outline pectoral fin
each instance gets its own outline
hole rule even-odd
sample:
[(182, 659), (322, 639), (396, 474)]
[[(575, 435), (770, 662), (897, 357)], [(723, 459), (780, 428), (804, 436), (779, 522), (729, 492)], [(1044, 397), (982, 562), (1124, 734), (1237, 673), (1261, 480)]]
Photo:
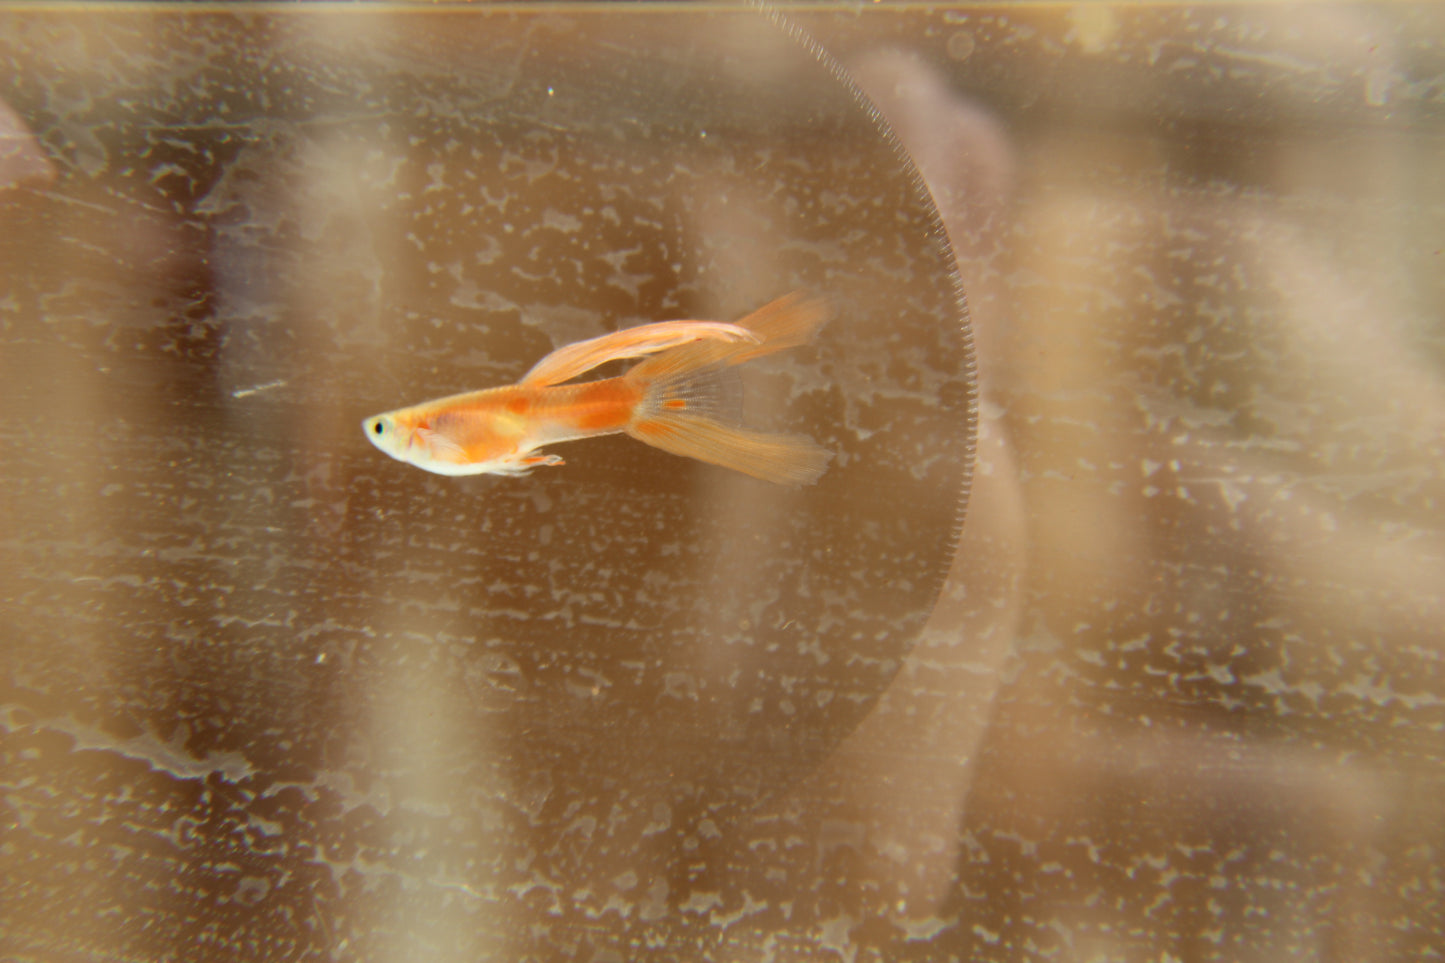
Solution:
[(529, 455), (515, 456), (500, 460), (492, 470), (492, 473), (510, 475), (525, 475), (533, 468), (541, 466), (560, 466), (565, 464), (564, 460), (559, 456), (552, 454)]
[(465, 450), (457, 441), (442, 433), (426, 427), (418, 427), (415, 431), (416, 436), (424, 445), (429, 453), (435, 457), (443, 457), (449, 460), (460, 463), (467, 461), (467, 454)]

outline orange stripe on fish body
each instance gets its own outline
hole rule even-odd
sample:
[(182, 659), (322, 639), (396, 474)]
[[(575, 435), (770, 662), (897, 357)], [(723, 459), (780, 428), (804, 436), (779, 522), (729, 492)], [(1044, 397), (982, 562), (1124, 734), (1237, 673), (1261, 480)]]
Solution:
[(547, 411), (549, 416), (590, 436), (624, 431), (644, 393), (639, 388), (620, 377), (573, 386), (539, 389), (550, 394), (561, 396), (558, 400), (549, 404)]
[[(830, 314), (827, 302), (794, 294), (773, 301), (734, 325), (703, 321), (660, 322), (627, 329), (560, 348), (536, 364), (519, 384), (453, 396), (367, 418), (362, 425), (368, 439), (389, 456), (439, 474), (523, 474), (538, 465), (562, 465), (559, 456), (535, 452), (544, 445), (623, 431), (652, 446), (782, 484), (809, 484), (824, 472), (829, 454), (806, 438), (753, 432), (724, 423), (726, 414), (716, 402), (727, 368), (808, 341)], [(621, 377), (577, 384), (561, 384), (610, 360), (645, 358)]]

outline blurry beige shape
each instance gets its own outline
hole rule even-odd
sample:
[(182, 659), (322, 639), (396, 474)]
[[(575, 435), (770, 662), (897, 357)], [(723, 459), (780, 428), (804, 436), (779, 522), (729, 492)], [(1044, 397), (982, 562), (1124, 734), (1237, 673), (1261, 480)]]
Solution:
[[(997, 774), (1015, 788), (1028, 783), (1054, 787), (1052, 792), (1029, 792), (1031, 821), (1044, 826), (1126, 823), (1117, 836), (1083, 834), (1048, 852), (1061, 859), (1050, 882), (1041, 881), (1037, 912), (1048, 914), (1083, 959), (1101, 951), (1116, 955), (1142, 940), (1157, 949), (1210, 938), (1210, 931), (1229, 932), (1242, 921), (1235, 914), (1269, 920), (1271, 933), (1308, 933), (1318, 908), (1300, 899), (1297, 888), (1279, 883), (1294, 871), (1283, 851), (1303, 851), (1316, 856), (1314, 885), (1336, 894), (1331, 902), (1340, 909), (1328, 941), (1345, 960), (1370, 958), (1369, 947), (1387, 944), (1389, 897), (1371, 884), (1370, 866), (1387, 825), (1399, 807), (1406, 777), (1364, 758), (1342, 758), (1336, 750), (1202, 731), (1187, 722), (1140, 728), (1133, 719), (1096, 731), (1070, 727), (1055, 729), (1046, 745), (1004, 743), (998, 747), (1009, 771)], [(1128, 943), (1113, 943), (1107, 930), (1119, 907), (1079, 894), (1092, 878), (1095, 885), (1109, 885), (1115, 898), (1134, 904)], [(1271, 939), (1234, 958), (1262, 963), (1279, 958), (1281, 942)], [(1112, 844), (1121, 847), (1110, 869), (1117, 875), (1105, 884), (1097, 851)]]
[(1015, 166), (1008, 137), (999, 121), (987, 110), (952, 89), (937, 69), (904, 51), (886, 50), (866, 55), (850, 68), (854, 79), (883, 114), (920, 171), (945, 222), (964, 276), (966, 292), (972, 301), (978, 271), (988, 266), (984, 258), (998, 244), (999, 215), (1005, 210), (1013, 188)]
[[(915, 647), (869, 717), (816, 772), (778, 804), (778, 809), (813, 813), (818, 871), (831, 871), (830, 855), (841, 846), (855, 850), (854, 885), (873, 880), (887, 899), (887, 913), (907, 932), (932, 932), (947, 925), (935, 915), (952, 889), (975, 750), (987, 729), (1002, 670), (1017, 637), (1026, 568), (1027, 522), (1013, 451), (997, 408), (988, 402), (991, 367), (996, 363), (996, 268), (990, 262), (1012, 180), (1012, 157), (1006, 137), (990, 115), (952, 92), (931, 69), (905, 54), (885, 52), (862, 59), (854, 77), (879, 107), (919, 167), (948, 227), (969, 301), (983, 396), (974, 479), (959, 544), (936, 606)], [(846, 934), (827, 932), (823, 938), (846, 945)]]
[(1119, 18), (1111, 4), (1099, 2), (1078, 3), (1069, 8), (1068, 17), (1070, 28), (1067, 37), (1089, 55), (1103, 53), (1117, 38), (1120, 26)]
[[(451, 948), (435, 962), (511, 956), (510, 946), (483, 942), (506, 928), (491, 916), (497, 907), (486, 868), (455, 858), (488, 843), (463, 835), (479, 831), (474, 812), (515, 796), (508, 785), (477, 785), (474, 774), (499, 770), (487, 764), (497, 753), (486, 710), (486, 663), (450, 663), (444, 634), (453, 613), (443, 604), (392, 605), (379, 601), (368, 614), (376, 638), (400, 640), (406, 651), (395, 656), (402, 670), (370, 681), (367, 724), (334, 740), (343, 748), (316, 782), (344, 798), (348, 807), (369, 807), (398, 839), (435, 839), (439, 821), (458, 827), (455, 848), (416, 846), (400, 851), (330, 862), (343, 909), (316, 912), (368, 919), (380, 961), (415, 959), (417, 945)], [(405, 185), (397, 182), (406, 145), (383, 140), (359, 141), (321, 126), (257, 141), (243, 150), (198, 206), (202, 213), (236, 224), (223, 239), (216, 274), (220, 320), (234, 331), (286, 329), (307, 345), (296, 352), (304, 357), (325, 357), (327, 344), (376, 346), (391, 366), (377, 392), (426, 383), (381, 311), (384, 258), (408, 229), (390, 201)], [(267, 517), (249, 519), (252, 526), (287, 532), (290, 557), (329, 560), (344, 542), (351, 479), (331, 452), (333, 427), (356, 417), (344, 400), (323, 395), (304, 405), (291, 404), (284, 447), (299, 453), (295, 467), (314, 496), (295, 506), (280, 499), (258, 506)], [(238, 422), (265, 418), (267, 406), (302, 391), (289, 353), (239, 335), (227, 341), (219, 362), (219, 381), (228, 389), (229, 415)], [(339, 42), (376, 26), (372, 17), (327, 16), (301, 19)], [(426, 549), (413, 546), (377, 564), (376, 579), (405, 579)], [(436, 242), (440, 268), (459, 273), (467, 248)], [(345, 826), (328, 825), (316, 842), (322, 855), (346, 846)], [(273, 258), (300, 266), (257, 268), (254, 258)], [(276, 243), (289, 224), (297, 225), (298, 242)], [(454, 167), (435, 165), (440, 192)], [(322, 381), (329, 373), (312, 370), (298, 373)], [(312, 618), (329, 618), (324, 598)], [(294, 279), (299, 283), (262, 285), (272, 278)], [(457, 756), (466, 756), (475, 769), (457, 766)], [(475, 632), (484, 637), (488, 622), (480, 618)]]
[[(1273, 394), (1254, 398), (1253, 412), (1272, 422), (1278, 436), (1298, 441), (1305, 462), (1286, 490), (1255, 483), (1251, 495), (1273, 501), (1269, 513), (1257, 513), (1249, 535), (1274, 549), (1276, 570), (1322, 590), (1293, 614), (1334, 626), (1370, 627), (1397, 641), (1413, 639), (1444, 649), (1439, 631), (1420, 630), (1445, 625), (1445, 546), (1441, 540), (1438, 505), (1428, 495), (1445, 465), (1445, 386), (1426, 355), (1415, 348), (1407, 310), (1394, 290), (1378, 283), (1388, 250), (1349, 265), (1334, 262), (1321, 245), (1288, 226), (1265, 226), (1258, 252), (1279, 290), (1287, 296), (1288, 345)], [(1262, 462), (1244, 474), (1269, 475), (1274, 466)]]
[[(1439, 208), (1438, 186), (1404, 174), (1420, 168), (1420, 138), (1389, 132), (1280, 132), (1266, 187), (1218, 189), (1171, 170), (1163, 138), (1041, 132), (1031, 182), (1041, 185), (1017, 231), (1033, 258), (1016, 276), (1023, 320), (1008, 415), (1025, 438), (1038, 584), (1048, 588), (1028, 612), (1029, 625), (1072, 635), (1032, 660), (1026, 682), (1041, 690), (991, 736), (990, 800), (973, 799), (982, 826), (1032, 826), (1026, 846), (1060, 845), (1058, 826), (1095, 826), (1117, 849), (1110, 878), (1080, 855), (1077, 877), (1033, 897), (1034, 913), (1062, 921), (1079, 956), (1124, 954), (1142, 938), (1157, 949), (1259, 917), (1253, 960), (1279, 959), (1281, 945), (1319, 923), (1296, 897), (1249, 869), (1223, 871), (1219, 885), (1258, 901), (1222, 923), (1209, 917), (1209, 895), (1180, 886), (1174, 844), (1191, 838), (1239, 840), (1240, 850), (1269, 859), (1271, 837), (1289, 840), (1333, 922), (1325, 955), (1359, 959), (1397, 939), (1386, 922), (1402, 897), (1371, 882), (1410, 819), (1397, 814), (1437, 766), (1431, 720), (1441, 703), (1432, 653), (1439, 653), (1445, 578), (1437, 502), (1445, 438), (1445, 403), (1438, 369), (1420, 346), (1439, 319), (1417, 318), (1420, 279), (1401, 255), (1432, 236), (1409, 234), (1401, 210)], [(1377, 768), (1351, 747), (1419, 743), (1419, 763), (1384, 752)], [(1316, 48), (1304, 61), (1282, 56), (1260, 68), (1278, 72), (1323, 59)], [(1127, 913), (1131, 943), (1108, 945), (1110, 925)], [(1131, 672), (1120, 653), (1137, 643), (1153, 661)], [(1112, 633), (1131, 619), (1155, 630), (1139, 640)], [(1182, 655), (1161, 636), (1174, 630), (1194, 634)], [(1319, 751), (1306, 747), (1316, 726), (1328, 732)], [(1207, 564), (1223, 586), (1210, 595)]]
[[(708, 239), (752, 236), (757, 224), (784, 224), (789, 220), (780, 196), (769, 197), (763, 189), (752, 190), (732, 182), (726, 192), (693, 198), (697, 212), (686, 224), (691, 237), (687, 247), (692, 250), (704, 250)], [(787, 293), (769, 251), (745, 244), (729, 244), (720, 252), (729, 262), (718, 266), (718, 276), (736, 280), (737, 286), (726, 291), (727, 303), (733, 307), (715, 320), (732, 321)], [(691, 469), (701, 488), (698, 498), (707, 505), (719, 531), (738, 530), (732, 520), (754, 516), (758, 497), (784, 503), (793, 496), (782, 490), (758, 493), (756, 481), (712, 466)], [(781, 396), (778, 382), (766, 377), (767, 371), (790, 366), (795, 353), (785, 351), (737, 370), (746, 383), (744, 405), (750, 429), (785, 434), (807, 434), (807, 426), (785, 424), (767, 415), (782, 409), (787, 399)], [(708, 559), (709, 572), (698, 575), (698, 584), (715, 586), (735, 598), (752, 598), (763, 604), (777, 597), (775, 587), (764, 584), (761, 567), (749, 563), (746, 545), (734, 556)], [(706, 663), (690, 667), (704, 678), (726, 678), (751, 658), (752, 650), (739, 646), (717, 646), (697, 652)], [(716, 607), (708, 606), (702, 618), (714, 622), (704, 631), (716, 639), (753, 635), (753, 627), (716, 623)], [(830, 334), (826, 322), (814, 338), (827, 339)], [(720, 175), (718, 183), (729, 183)]]
[[(1091, 473), (1030, 487), (1040, 549), (1056, 582), (1045, 616), (1079, 625), (1068, 649), (1103, 654), (1118, 641), (1090, 622), (1109, 619), (1093, 599), (1155, 599), (1165, 612), (1209, 605), (1190, 598), (1196, 587), (1159, 557), (1168, 527), (1236, 533), (1209, 546), (1212, 555), (1231, 547), (1241, 562), (1220, 609), (1256, 606), (1256, 622), (1283, 627), (1275, 632), (1223, 623), (1192, 644), (1227, 660), (1210, 664), (1225, 696), (1276, 704), (1282, 718), (1296, 704), (1352, 696), (1385, 706), (1438, 702), (1438, 694), (1397, 691), (1402, 679), (1343, 641), (1361, 638), (1398, 652), (1422, 641), (1438, 647), (1443, 572), (1437, 514), (1422, 491), (1441, 474), (1441, 385), (1405, 337), (1400, 306), (1362, 280), (1371, 268), (1340, 263), (1329, 252), (1351, 247), (1358, 223), (1323, 233), (1290, 224), (1254, 202), (1214, 197), (1197, 210), (1171, 196), (1114, 197), (1083, 186), (1038, 206), (1039, 226), (1031, 227), (1051, 292), (1078, 290), (1076, 301), (1035, 305), (1028, 313), (1049, 323), (1033, 337), (1054, 346), (1085, 331), (1087, 341), (1039, 352), (1037, 367), (1020, 369), (1032, 396), (1017, 414), (1037, 412), (1041, 424), (1085, 426), (1090, 463), (1131, 465), (1158, 453), (1161, 438), (1192, 468), (1178, 482), (1202, 496), (1220, 485), (1230, 494), (1168, 509), (1122, 484), (1117, 493)], [(1368, 952), (1386, 897), (1362, 883), (1374, 834), (1399, 796), (1399, 782), (1365, 767), (1340, 766), (1336, 754), (1202, 732), (1153, 730), (1143, 709), (1105, 738), (1075, 734), (1081, 704), (1110, 699), (1096, 683), (1077, 679), (1060, 690), (1058, 712), (1017, 724), (1020, 731), (1048, 730), (1051, 748), (1042, 759), (1033, 740), (998, 746), (998, 757), (1019, 760), (1000, 780), (1035, 805), (1028, 815), (1038, 825), (1078, 824), (1088, 800), (1145, 799), (1165, 786), (1205, 802), (1279, 800), (1291, 838), (1325, 853), (1342, 852), (1336, 906), (1381, 904), (1380, 911), (1342, 914), (1333, 945)], [(1200, 228), (1193, 257), (1221, 252), (1218, 263), (1242, 265), (1263, 281), (1232, 290), (1228, 302), (1162, 311), (1157, 306), (1185, 286), (1152, 288), (1169, 229)], [(1213, 347), (1185, 372), (1199, 383), (1261, 382), (1245, 404), (1204, 407), (1192, 383), (1154, 384), (1167, 370), (1151, 352), (1172, 350), (1192, 336)], [(1062, 886), (1057, 899), (1039, 899), (1072, 930), (1097, 934), (1110, 912), (1082, 907), (1075, 891)], [(1227, 831), (1198, 814), (1157, 812), (1151, 838)], [(1291, 898), (1263, 906), (1274, 945), (1310, 922)], [(1152, 384), (1137, 400), (1145, 424), (1089, 384), (1131, 384)], [(1079, 436), (1040, 434), (1058, 473), (1070, 472)], [(1229, 357), (1230, 324), (1253, 333), (1247, 357)], [(1116, 814), (1097, 816), (1124, 840), (1146, 832)], [(1251, 656), (1281, 660), (1281, 667), (1249, 676), (1236, 674)], [(1169, 712), (1170, 693), (1162, 671), (1147, 695)], [(1069, 251), (1120, 251), (1115, 265), (1087, 256), (1070, 263)], [(1078, 159), (1081, 150), (1063, 144), (1043, 155)], [(1367, 164), (1353, 173), (1360, 183), (1376, 184)], [(1141, 918), (1162, 942), (1170, 927)], [(1157, 785), (1127, 787), (1120, 772)], [(1138, 333), (1177, 317), (1177, 328)], [(1240, 413), (1267, 426), (1240, 428)], [(1240, 838), (1264, 838), (1253, 825)], [(1051, 396), (1073, 403), (1053, 410)], [(1089, 947), (1112, 955), (1124, 947)], [(1250, 959), (1278, 958), (1265, 949)]]
[(23, 186), (43, 187), (52, 184), (57, 176), (55, 168), (25, 123), (4, 101), (0, 99), (0, 191)]
[(901, 926), (927, 926), (952, 888), (960, 843), (958, 831), (967, 797), (975, 754), (991, 718), (993, 697), (1002, 681), (1002, 667), (1013, 648), (1022, 606), (1026, 563), (1025, 512), (1012, 455), (995, 417), (987, 414), (980, 421), (977, 473), (957, 554), (921, 639), (870, 715), (813, 774), (778, 804), (812, 813), (819, 825), (816, 866), (826, 870), (830, 851), (843, 844), (857, 850), (856, 882), (876, 881), (890, 897), (888, 912)]
[[(407, 629), (414, 620), (407, 614), (394, 613), (394, 633), (415, 646), (405, 663), (412, 671), (390, 674), (374, 700), (369, 732), (358, 737), (369, 756), (363, 768), (380, 779), (370, 795), (399, 838), (435, 840), (439, 818), (456, 827), (475, 827), (472, 809), (495, 798), (511, 798), (504, 786), (477, 786), (474, 781), (475, 769), (460, 777), (454, 761), (459, 755), (485, 758), (497, 754), (470, 690), (468, 674), (431, 655), (442, 648), (426, 633)], [(417, 945), (452, 948), (450, 953), (428, 957), (438, 963), (511, 956), (509, 946), (482, 944), (483, 935), (505, 932), (504, 920), (494, 917), (498, 903), (488, 894), (492, 880), (471, 860), (458, 864), (456, 853), (486, 845), (486, 840), (455, 838), (453, 846), (413, 847), (386, 860), (362, 861), (335, 867), (337, 877), (352, 870), (365, 881), (356, 892), (345, 891), (351, 913), (366, 914), (370, 877), (393, 877), (404, 891), (427, 893), (429, 898), (377, 905), (381, 931), (391, 935), (378, 960), (414, 960)], [(452, 905), (459, 901), (470, 910), (459, 918)]]
[[(1019, 264), (1014, 283), (1018, 316), (1042, 320), (1038, 327), (1021, 338), (1013, 372), (1011, 422), (1021, 434), (1020, 447), (1039, 455), (1029, 464), (1033, 474), (1031, 516), (1037, 539), (1060, 572), (1066, 594), (1092, 592), (1104, 570), (1114, 573), (1126, 587), (1139, 584), (1147, 575), (1136, 567), (1152, 552), (1141, 517), (1151, 509), (1140, 485), (1120, 490), (1107, 483), (1114, 466), (1140, 464), (1140, 441), (1135, 437), (1137, 413), (1119, 405), (1120, 337), (1141, 320), (1130, 311), (1154, 312), (1170, 293), (1159, 288), (1147, 264), (1131, 270), (1124, 253), (1142, 250), (1138, 218), (1151, 216), (1140, 198), (1103, 192), (1095, 185), (1069, 186), (1079, 168), (1150, 163), (1156, 147), (1146, 139), (1105, 141), (1067, 135), (1057, 143), (1039, 146), (1037, 178), (1058, 188), (1037, 199), (1020, 218), (1017, 231), (1033, 240), (1031, 261)], [(1045, 278), (1047, 283), (1029, 283), (1030, 278)]]
[[(1414, 54), (1403, 54), (1399, 42), (1399, 22), (1386, 5), (1323, 5), (1312, 10), (1310, 16), (1299, 16), (1297, 11), (1270, 4), (1259, 4), (1252, 14), (1252, 29), (1261, 33), (1267, 30), (1274, 45), (1268, 58), (1259, 57), (1248, 46), (1227, 39), (1210, 51), (1211, 55), (1250, 64), (1267, 62), (1272, 75), (1264, 77), (1288, 99), (1300, 98), (1300, 92), (1292, 82), (1303, 81), (1312, 97), (1337, 85), (1340, 78), (1348, 78), (1348, 87), (1358, 91), (1364, 104), (1378, 108), (1390, 106), (1395, 86), (1405, 81), (1404, 69)], [(1434, 32), (1427, 30), (1421, 36), (1440, 37), (1438, 16)]]
[[(1347, 456), (1330, 445), (1335, 436), (1354, 431), (1379, 418), (1389, 435), (1371, 434), (1379, 440), (1395, 439), (1405, 443), (1390, 455), (1433, 472), (1440, 467), (1439, 455), (1445, 447), (1445, 386), (1428, 354), (1417, 349), (1416, 335), (1426, 333), (1410, 325), (1410, 310), (1396, 287), (1381, 281), (1398, 251), (1368, 249), (1369, 241), (1361, 238), (1358, 251), (1350, 251), (1350, 238), (1324, 238), (1303, 225), (1262, 221), (1251, 231), (1258, 239), (1255, 254), (1266, 267), (1273, 286), (1289, 300), (1284, 309), (1288, 350), (1282, 354), (1276, 397), (1287, 404), (1278, 410), (1313, 413), (1301, 403), (1315, 403), (1320, 421), (1272, 417), (1279, 434), (1292, 435), (1332, 457)], [(1331, 467), (1360, 471), (1366, 466), (1337, 461)], [(1351, 260), (1343, 263), (1335, 252), (1343, 248)], [(1400, 237), (1400, 247), (1412, 242)], [(1273, 400), (1262, 396), (1258, 405)], [(1375, 166), (1365, 157), (1363, 166)]]

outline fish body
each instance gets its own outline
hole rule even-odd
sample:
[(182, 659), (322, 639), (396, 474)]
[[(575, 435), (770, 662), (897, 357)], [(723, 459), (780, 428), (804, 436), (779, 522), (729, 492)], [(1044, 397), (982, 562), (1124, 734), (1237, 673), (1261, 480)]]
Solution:
[[(754, 432), (731, 424), (725, 402), (727, 369), (751, 359), (806, 342), (828, 316), (827, 302), (794, 294), (777, 299), (735, 324), (703, 321), (669, 321), (638, 326), (563, 347), (542, 359), (515, 385), (455, 395), (374, 416), (362, 422), (367, 438), (387, 455), (426, 470), (445, 475), (523, 474), (538, 466), (564, 464), (559, 456), (539, 451), (544, 445), (621, 432), (656, 447), (782, 484), (810, 484), (824, 471), (829, 454), (806, 438)], [(610, 360), (645, 358), (620, 377), (569, 384), (564, 383)]]

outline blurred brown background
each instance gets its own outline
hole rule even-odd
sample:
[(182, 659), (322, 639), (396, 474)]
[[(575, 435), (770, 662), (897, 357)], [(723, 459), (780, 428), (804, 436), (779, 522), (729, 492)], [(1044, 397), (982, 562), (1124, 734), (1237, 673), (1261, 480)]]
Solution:
[[(1443, 21), (1436, 5), (1158, 7), (1099, 5), (821, 7), (787, 12), (847, 73), (810, 72), (808, 51), (745, 13), (673, 8), (650, 18), (605, 7), (448, 13), (449, 22), (314, 12), (158, 28), (137, 15), (89, 28), (65, 13), (4, 12), (5, 47), (20, 67), (0, 94), (4, 346), (3, 718), (3, 953), (27, 959), (1418, 960), (1445, 942), (1442, 632), (1445, 355)], [(699, 311), (726, 318), (800, 282), (842, 291), (852, 310), (810, 350), (757, 376), (750, 417), (812, 432), (845, 454), (817, 490), (786, 496), (734, 485), (631, 448), (576, 447), (593, 474), (456, 485), (371, 459), (354, 423), (393, 404), (508, 380), (551, 347), (619, 323)], [(889, 122), (938, 205), (968, 304), (977, 357), (978, 435), (966, 524), (949, 567), (969, 382), (929, 212), (849, 98), (855, 82)], [(610, 78), (586, 101), (547, 81), (543, 51), (597, 38), (594, 62), (572, 53), (570, 78)], [(509, 157), (479, 156), (464, 131), (418, 142), (433, 117), (483, 117)], [(732, 96), (763, 120), (722, 132), (694, 122)], [(217, 98), (202, 139), (162, 107)], [(617, 110), (584, 146), (567, 103)], [(711, 49), (728, 65), (710, 84), (687, 70)], [(228, 69), (267, 78), (263, 93), (227, 86)], [(340, 65), (367, 50), (365, 90)], [(470, 168), (502, 181), (457, 186)]]

